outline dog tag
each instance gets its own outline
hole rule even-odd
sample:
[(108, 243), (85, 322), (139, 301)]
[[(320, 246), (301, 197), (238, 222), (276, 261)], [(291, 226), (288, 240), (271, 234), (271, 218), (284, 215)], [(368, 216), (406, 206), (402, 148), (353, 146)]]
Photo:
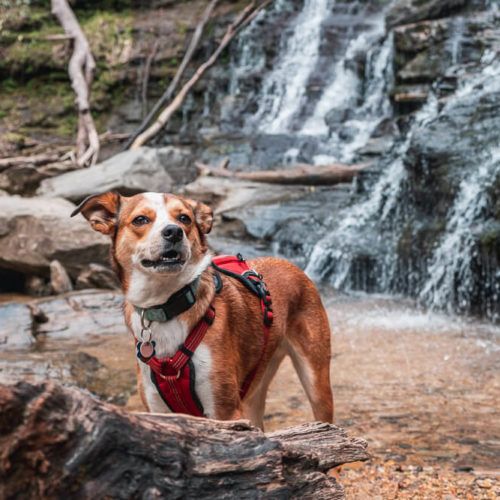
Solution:
[(147, 342), (142, 342), (139, 348), (139, 351), (141, 355), (144, 359), (149, 359), (154, 353), (154, 345), (149, 341)]

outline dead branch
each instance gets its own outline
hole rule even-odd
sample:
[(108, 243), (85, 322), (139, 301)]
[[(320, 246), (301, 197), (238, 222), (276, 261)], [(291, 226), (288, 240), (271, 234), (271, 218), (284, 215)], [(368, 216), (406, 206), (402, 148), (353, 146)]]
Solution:
[(71, 37), (73, 41), (73, 53), (69, 62), (68, 71), (76, 97), (78, 113), (78, 128), (76, 146), (77, 162), (79, 166), (93, 165), (97, 162), (100, 147), (99, 138), (90, 111), (89, 96), (95, 68), (95, 62), (88, 41), (79, 24), (77, 19), (66, 0), (51, 0), (53, 14), (57, 17), (67, 36)]
[(350, 182), (361, 171), (369, 166), (369, 164), (346, 165), (342, 164), (320, 165), (317, 166), (304, 164), (300, 164), (290, 168), (281, 168), (277, 170), (266, 170), (242, 172), (227, 170), (227, 161), (219, 167), (212, 167), (197, 161), (196, 165), (201, 175), (230, 178), (248, 181), (274, 184), (297, 185), (333, 185), (345, 182)]
[(0, 159), (0, 171), (7, 169), (7, 168), (25, 165), (27, 164), (36, 165), (43, 165), (49, 163), (60, 161), (64, 155), (55, 153), (53, 154), (41, 154), (22, 156), (11, 157)]
[(364, 440), (348, 437), (343, 430), (331, 424), (311, 423), (266, 435), (245, 421), (223, 422), (179, 415), (134, 414), (98, 401), (85, 392), (49, 383), (33, 385), (24, 382), (13, 386), (0, 385), (0, 498), (212, 498), (317, 498), (340, 499), (344, 497), (342, 488), (327, 470), (344, 463), (368, 459)]
[(255, 2), (251, 2), (237, 17), (228, 27), (221, 41), (216, 49), (209, 58), (198, 68), (193, 76), (188, 80), (168, 106), (161, 112), (154, 123), (142, 133), (138, 135), (131, 145), (131, 149), (136, 149), (151, 140), (168, 122), (172, 116), (182, 105), (187, 96), (196, 83), (200, 80), (207, 70), (211, 68), (217, 60), (220, 55), (238, 33), (252, 21), (260, 11), (272, 2), (272, 0), (267, 0), (257, 6)]
[(147, 98), (151, 66), (158, 49), (158, 40), (155, 40), (152, 48), (150, 53), (146, 59), (144, 66), (142, 81), (141, 90), (141, 98), (142, 118), (147, 112)]
[(219, 0), (212, 0), (205, 9), (200, 20), (197, 25), (182, 61), (166, 91), (163, 94), (135, 132), (131, 136), (123, 148), (128, 149), (140, 134), (145, 131), (148, 126), (161, 109), (170, 101), (195, 52), (203, 33), (204, 28), (210, 17), (212, 12)]

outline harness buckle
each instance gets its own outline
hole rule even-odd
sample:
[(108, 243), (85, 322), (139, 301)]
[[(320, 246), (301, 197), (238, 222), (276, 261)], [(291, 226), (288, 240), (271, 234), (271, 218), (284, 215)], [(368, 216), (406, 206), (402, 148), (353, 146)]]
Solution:
[[(145, 316), (145, 309), (142, 309), (140, 314), (141, 328), (140, 337), (140, 341), (144, 343), (149, 343), (151, 340), (152, 336), (152, 332), (151, 327), (152, 321), (147, 319)], [(147, 338), (145, 337), (145, 333), (147, 334)]]

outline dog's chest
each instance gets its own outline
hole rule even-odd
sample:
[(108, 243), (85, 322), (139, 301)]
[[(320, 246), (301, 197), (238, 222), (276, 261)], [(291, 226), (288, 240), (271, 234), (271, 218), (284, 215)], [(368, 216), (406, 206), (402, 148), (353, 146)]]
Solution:
[[(192, 361), (195, 369), (195, 390), (203, 406), (205, 414), (209, 417), (214, 417), (214, 405), (211, 378), (212, 358), (208, 346), (202, 342), (197, 348), (192, 357)], [(155, 343), (156, 357), (161, 358), (174, 355), (187, 338), (189, 331), (184, 323), (175, 319), (164, 323), (154, 322), (151, 325), (152, 339)], [(139, 360), (139, 364), (145, 397), (151, 412), (171, 412), (161, 397), (152, 380), (149, 366)], [(135, 338), (140, 339), (141, 325), (139, 315), (134, 312), (131, 323)]]

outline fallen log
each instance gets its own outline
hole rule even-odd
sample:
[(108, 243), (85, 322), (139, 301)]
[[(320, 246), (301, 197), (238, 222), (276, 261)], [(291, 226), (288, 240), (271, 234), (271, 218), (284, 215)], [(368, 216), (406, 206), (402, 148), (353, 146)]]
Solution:
[(24, 156), (9, 157), (0, 159), (0, 171), (8, 168), (18, 166), (22, 166), (27, 164), (38, 165), (43, 165), (60, 161), (63, 155), (55, 153), (55, 154), (43, 154), (28, 155)]
[(220, 167), (212, 167), (197, 161), (196, 165), (201, 175), (221, 177), (264, 183), (294, 185), (333, 185), (344, 182), (349, 182), (363, 170), (369, 166), (368, 163), (349, 166), (342, 164), (321, 165), (315, 166), (313, 165), (301, 164), (288, 168), (281, 168), (277, 170), (266, 170), (242, 172), (238, 171), (233, 171)]
[(80, 390), (47, 383), (38, 385), (20, 383), (14, 386), (0, 386), (0, 498), (292, 498), (297, 497), (338, 499), (343, 498), (343, 489), (327, 470), (344, 463), (367, 459), (365, 441), (348, 437), (343, 430), (331, 424), (311, 423), (266, 435), (245, 421), (224, 422), (177, 415), (133, 414), (99, 401)]

